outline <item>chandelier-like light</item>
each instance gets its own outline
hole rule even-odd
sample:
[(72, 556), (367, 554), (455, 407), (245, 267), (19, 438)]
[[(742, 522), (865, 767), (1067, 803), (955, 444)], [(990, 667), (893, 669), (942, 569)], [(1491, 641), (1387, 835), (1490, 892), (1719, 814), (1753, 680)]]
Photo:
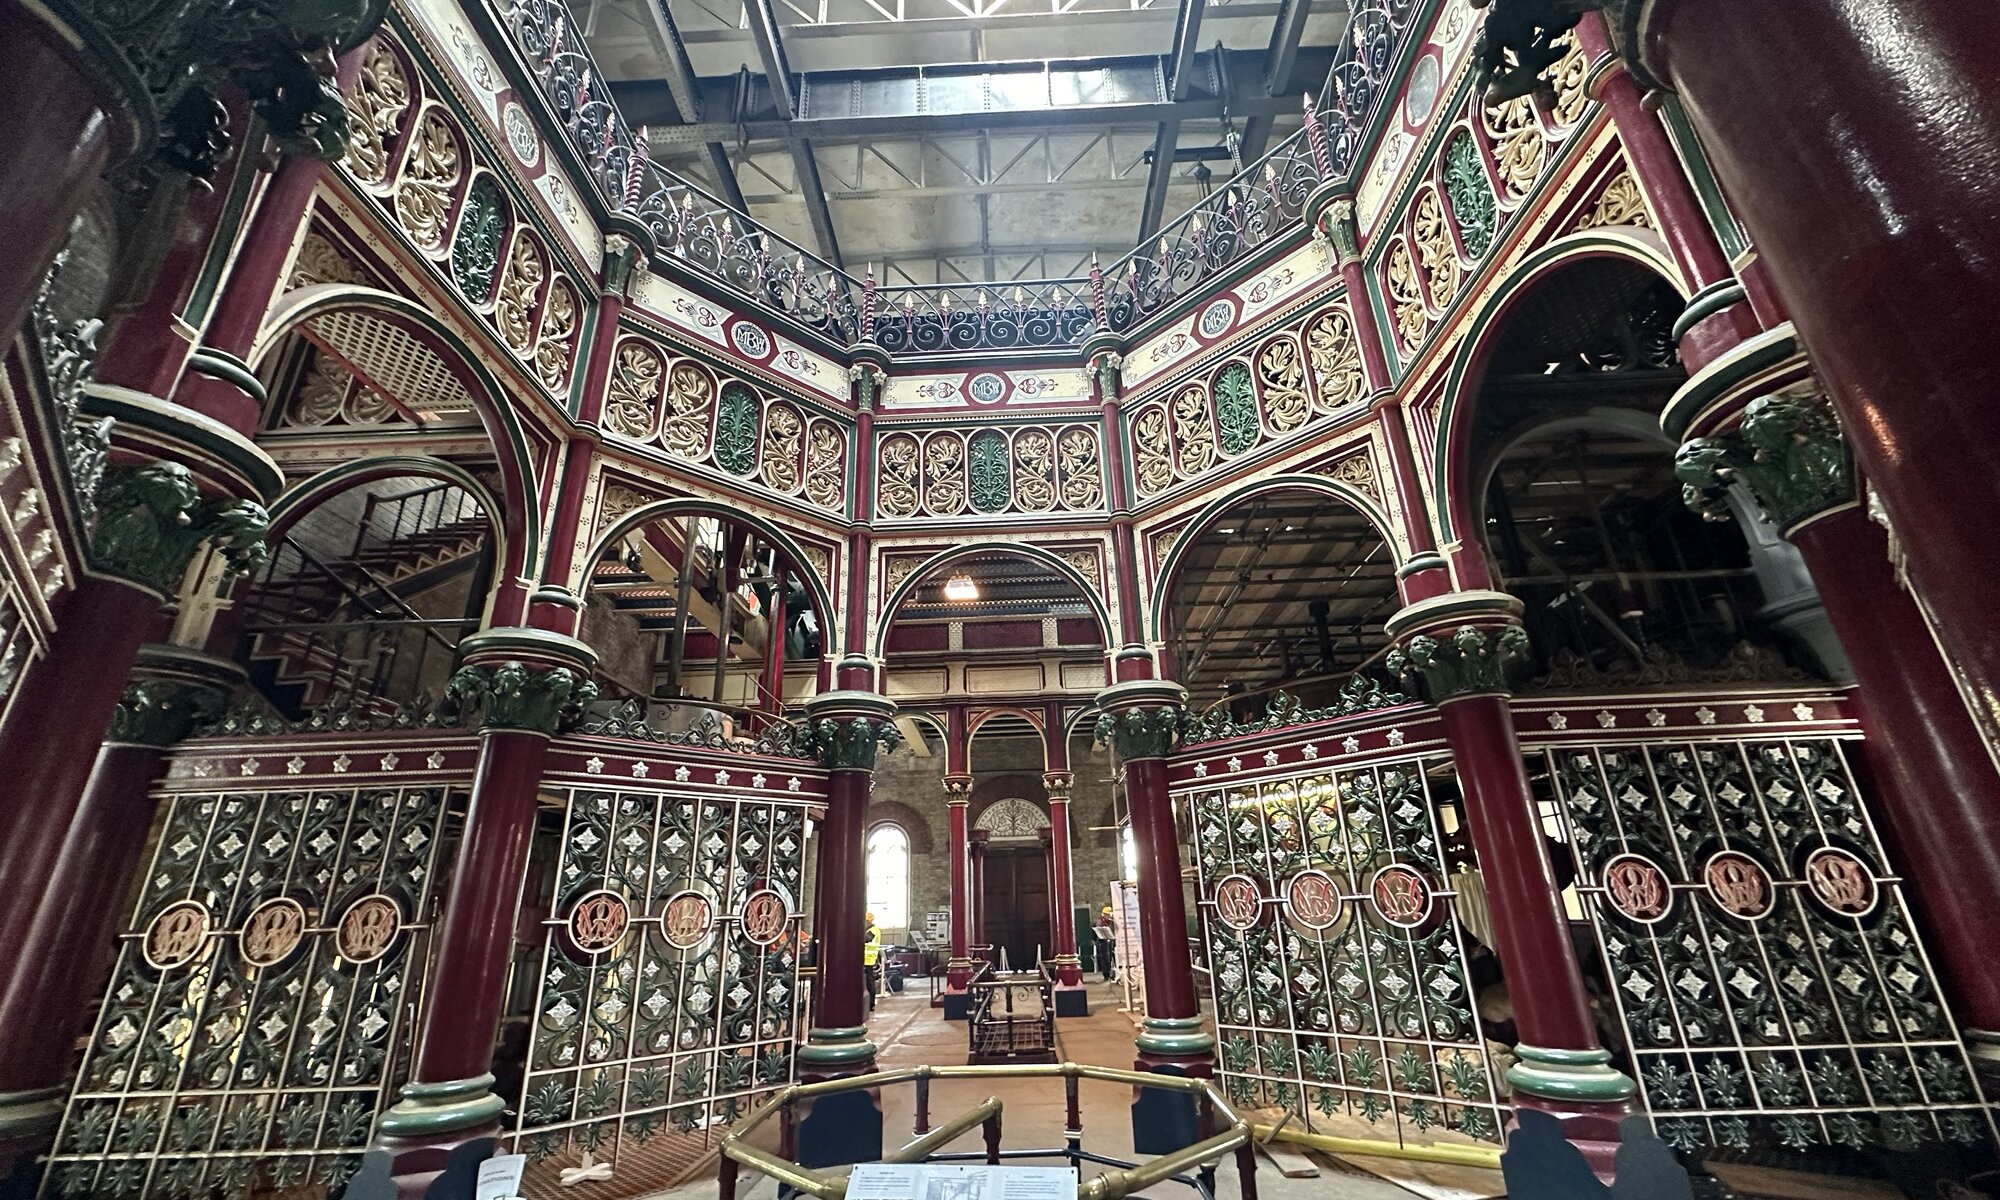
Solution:
[(979, 598), (979, 590), (974, 580), (968, 574), (961, 573), (951, 576), (944, 585), (943, 594), (948, 601), (961, 603), (974, 601)]

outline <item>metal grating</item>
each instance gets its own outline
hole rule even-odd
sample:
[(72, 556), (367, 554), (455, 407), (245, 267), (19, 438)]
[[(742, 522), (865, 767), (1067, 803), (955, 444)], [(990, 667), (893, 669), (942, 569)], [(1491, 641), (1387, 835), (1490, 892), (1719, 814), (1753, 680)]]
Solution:
[(308, 337), (363, 379), (367, 386), (388, 396), (403, 407), (418, 414), (450, 414), (472, 411), (473, 400), (437, 354), (396, 325), (358, 309), (345, 309), (312, 318), (305, 326)]

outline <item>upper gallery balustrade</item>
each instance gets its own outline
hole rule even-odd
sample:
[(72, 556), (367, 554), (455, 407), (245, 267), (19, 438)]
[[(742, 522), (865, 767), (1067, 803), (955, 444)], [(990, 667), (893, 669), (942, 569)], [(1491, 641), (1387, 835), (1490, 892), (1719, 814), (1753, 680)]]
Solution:
[(775, 310), (842, 346), (871, 340), (895, 356), (1074, 349), (1099, 325), (1123, 333), (1201, 289), (1204, 281), (1294, 228), (1311, 193), (1324, 181), (1346, 178), (1357, 168), (1370, 130), (1392, 86), (1410, 35), (1435, 6), (1435, 0), (1357, 0), (1319, 100), (1307, 97), (1305, 126), (1120, 259), (1079, 278), (879, 288), (871, 278), (857, 278), (649, 159), (645, 130), (632, 128), (618, 109), (574, 17), (563, 0), (496, 0), (497, 17), (607, 209), (639, 219), (652, 233), (657, 253), (768, 310)]

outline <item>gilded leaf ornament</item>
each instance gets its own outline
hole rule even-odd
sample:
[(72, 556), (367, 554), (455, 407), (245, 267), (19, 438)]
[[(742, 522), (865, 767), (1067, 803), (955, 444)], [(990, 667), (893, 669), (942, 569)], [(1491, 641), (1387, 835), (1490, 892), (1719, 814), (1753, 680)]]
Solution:
[(1073, 426), (1063, 430), (1058, 437), (1058, 462), (1064, 507), (1077, 510), (1096, 509), (1103, 503), (1103, 488), (1098, 439), (1094, 431), (1085, 427)]
[(1483, 109), (1483, 119), (1490, 138), (1497, 171), (1510, 197), (1518, 199), (1527, 193), (1541, 173), (1546, 159), (1545, 138), (1530, 96), (1523, 96)]
[(893, 517), (908, 517), (916, 514), (919, 507), (919, 444), (913, 436), (899, 433), (884, 439), (881, 444), (878, 468), (877, 502), (882, 514)]
[(451, 200), (463, 170), (457, 138), (439, 109), (426, 110), (406, 153), (403, 171), (395, 193), (394, 208), (399, 221), (417, 245), (432, 252), (442, 247)]
[(388, 148), (401, 127), (402, 119), (410, 106), (410, 89), (396, 55), (381, 38), (368, 46), (352, 90), (343, 100), (349, 119), (350, 137), (343, 163), (356, 180), (374, 185), (384, 182), (388, 173)]
[(628, 341), (619, 345), (607, 393), (603, 422), (611, 431), (632, 439), (644, 439), (652, 433), (654, 413), (664, 368), (660, 357), (642, 342)]
[(722, 387), (718, 406), (714, 458), (716, 465), (733, 474), (747, 477), (757, 466), (758, 455), (757, 442), (759, 418), (759, 402), (754, 392), (747, 385), (732, 381)]
[(765, 483), (776, 490), (787, 493), (797, 491), (801, 481), (801, 456), (803, 448), (804, 423), (798, 410), (789, 404), (773, 403), (766, 412), (761, 457), (761, 472)]
[(366, 285), (371, 282), (367, 274), (325, 237), (315, 232), (305, 237), (293, 266), (287, 288), (297, 288), (323, 283), (339, 283)]
[(533, 348), (536, 334), (533, 318), (534, 308), (540, 301), (546, 274), (540, 251), (532, 238), (524, 232), (516, 237), (495, 303), (495, 322), (504, 341), (515, 353), (525, 355)]
[(1406, 354), (1413, 352), (1421, 343), (1427, 329), (1428, 319), (1416, 268), (1406, 243), (1399, 239), (1391, 245), (1386, 262), (1387, 285), (1394, 312), (1398, 344)]
[(1342, 305), (1325, 311), (1313, 320), (1306, 332), (1307, 348), (1320, 405), (1325, 411), (1336, 411), (1361, 399), (1365, 392), (1365, 377), (1350, 315)]
[(845, 465), (844, 460), (845, 440), (839, 428), (830, 422), (815, 419), (808, 431), (806, 446), (805, 495), (808, 501), (824, 509), (835, 511), (841, 510), (844, 499)]
[(1578, 221), (1578, 229), (1623, 225), (1653, 227), (1643, 194), (1632, 175), (1626, 171), (1620, 171), (1607, 185), (1590, 211)]
[(680, 362), (675, 364), (670, 372), (661, 431), (662, 442), (669, 452), (688, 461), (699, 461), (706, 456), (715, 392), (714, 379), (694, 363)]
[(1276, 433), (1287, 433), (1305, 424), (1310, 417), (1310, 404), (1305, 391), (1305, 364), (1297, 343), (1288, 335), (1275, 338), (1265, 344), (1257, 359), (1258, 380), (1265, 423)]
[(1456, 292), (1459, 280), (1459, 264), (1455, 246), (1437, 191), (1427, 188), (1418, 197), (1412, 213), (1412, 234), (1427, 286), (1427, 294), (1432, 309), (1441, 311), (1448, 307)]
[(296, 390), (288, 412), (288, 423), (306, 426), (320, 426), (332, 423), (340, 416), (352, 378), (336, 361), (327, 356), (315, 354), (311, 365)]
[(1567, 47), (1564, 56), (1543, 72), (1543, 78), (1549, 82), (1554, 98), (1549, 115), (1557, 125), (1566, 129), (1577, 124), (1582, 118), (1590, 102), (1587, 86), (1590, 67), (1589, 59), (1572, 30), (1553, 40), (1552, 45)]
[(1138, 412), (1133, 423), (1133, 442), (1136, 465), (1137, 489), (1141, 496), (1151, 496), (1165, 490), (1173, 481), (1173, 461), (1168, 439), (1168, 420), (1166, 410), (1160, 405), (1149, 405)]
[(1055, 445), (1050, 433), (1040, 429), (1028, 429), (1016, 434), (1013, 445), (1015, 502), (1023, 511), (1038, 512), (1050, 510), (1055, 505)]
[(962, 511), (966, 504), (965, 445), (955, 434), (933, 434), (924, 444), (924, 504), (931, 514), (942, 516), (954, 515)]
[(1181, 476), (1192, 476), (1206, 470), (1216, 459), (1215, 431), (1210, 418), (1207, 389), (1196, 382), (1183, 389), (1173, 400), (1173, 430), (1176, 453), (1175, 463)]
[(576, 327), (577, 309), (575, 294), (566, 282), (557, 280), (552, 287), (541, 318), (536, 351), (536, 370), (543, 381), (553, 392), (563, 392), (568, 384), (571, 361), (571, 338)]

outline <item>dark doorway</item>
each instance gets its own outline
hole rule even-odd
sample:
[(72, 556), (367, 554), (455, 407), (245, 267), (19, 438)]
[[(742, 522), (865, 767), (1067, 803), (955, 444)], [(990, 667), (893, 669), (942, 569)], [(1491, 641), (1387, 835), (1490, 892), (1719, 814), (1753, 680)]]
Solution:
[(1010, 967), (1025, 970), (1035, 964), (1038, 947), (1046, 955), (1054, 952), (1047, 948), (1049, 924), (1048, 866), (1046, 852), (1038, 846), (996, 847), (987, 850), (983, 899), (987, 939), (994, 946), (996, 956), (1004, 948)]

